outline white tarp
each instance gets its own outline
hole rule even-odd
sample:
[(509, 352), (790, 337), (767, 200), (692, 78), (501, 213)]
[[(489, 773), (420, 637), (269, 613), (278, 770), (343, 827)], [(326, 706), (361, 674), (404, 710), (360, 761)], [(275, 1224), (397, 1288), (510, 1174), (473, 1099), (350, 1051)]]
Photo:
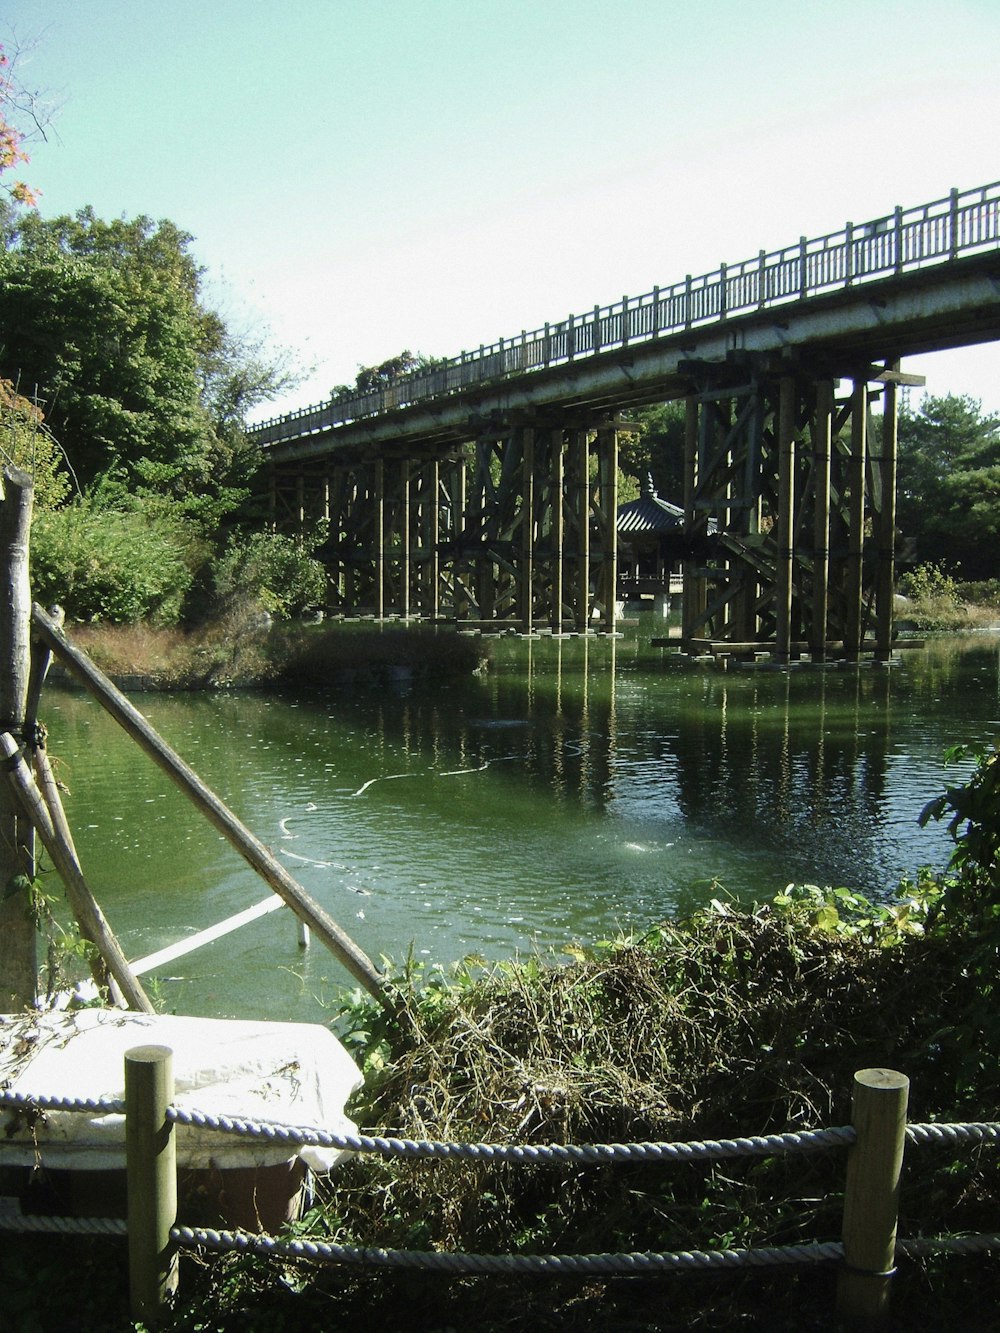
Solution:
[[(344, 1111), (345, 1101), (362, 1082), (358, 1068), (335, 1036), (321, 1025), (231, 1020), (125, 1013), (120, 1010), (85, 1009), (80, 1011), (0, 1016), (0, 1087), (17, 1093), (78, 1099), (124, 1098), (124, 1053), (137, 1046), (162, 1045), (172, 1049), (176, 1107), (222, 1115), (315, 1127), (334, 1133), (356, 1132)], [(124, 1115), (46, 1110), (33, 1124), (17, 1109), (0, 1107), (0, 1165), (35, 1165), (82, 1170), (121, 1169), (125, 1164)], [(191, 1168), (269, 1166), (298, 1157), (312, 1170), (328, 1170), (343, 1154), (331, 1148), (275, 1144), (210, 1130), (176, 1125), (178, 1165)]]

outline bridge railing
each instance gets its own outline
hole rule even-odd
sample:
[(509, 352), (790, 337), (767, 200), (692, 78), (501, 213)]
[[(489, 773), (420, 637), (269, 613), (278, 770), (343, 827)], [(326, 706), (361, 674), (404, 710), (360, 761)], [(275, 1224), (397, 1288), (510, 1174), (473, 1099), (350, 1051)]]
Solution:
[(347, 396), (266, 421), (253, 428), (251, 435), (262, 446), (293, 439), (484, 384), (505, 380), (732, 317), (820, 295), (830, 291), (950, 261), (1000, 246), (1000, 182), (961, 192), (953, 189), (947, 197), (906, 210), (897, 207), (893, 213), (813, 239), (803, 237), (792, 245), (732, 264), (722, 264), (717, 270), (602, 307), (490, 344), (405, 376), (377, 391)]

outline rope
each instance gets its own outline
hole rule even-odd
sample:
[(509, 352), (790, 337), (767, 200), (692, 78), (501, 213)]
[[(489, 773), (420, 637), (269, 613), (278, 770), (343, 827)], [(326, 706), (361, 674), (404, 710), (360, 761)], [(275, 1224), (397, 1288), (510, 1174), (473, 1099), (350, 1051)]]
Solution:
[(770, 1267), (842, 1260), (845, 1247), (839, 1242), (762, 1249), (573, 1255), (485, 1255), (356, 1247), (298, 1239), (280, 1242), (269, 1237), (238, 1232), (181, 1226), (171, 1229), (171, 1238), (182, 1244), (202, 1246), (209, 1249), (368, 1267), (434, 1271), (453, 1274), (498, 1273), (646, 1274), (688, 1270), (709, 1270)]
[(908, 1125), (905, 1132), (907, 1141), (917, 1146), (932, 1144), (950, 1144), (988, 1142), (1000, 1142), (1000, 1123), (941, 1124), (936, 1123)]
[(0, 1106), (7, 1106), (17, 1109), (32, 1109), (77, 1112), (98, 1112), (106, 1114), (125, 1114), (125, 1099), (108, 1096), (97, 1098), (74, 1098), (49, 1095), (38, 1095), (7, 1090), (0, 1092)]
[[(360, 1153), (375, 1153), (387, 1158), (456, 1158), (527, 1163), (566, 1162), (585, 1164), (631, 1161), (689, 1160), (768, 1155), (850, 1146), (856, 1142), (856, 1130), (851, 1126), (729, 1139), (671, 1143), (653, 1142), (579, 1145), (458, 1143), (331, 1132), (320, 1128), (223, 1115), (173, 1106), (167, 1108), (167, 1119), (179, 1125), (212, 1130), (238, 1136), (294, 1145), (307, 1144)], [(906, 1140), (914, 1146), (1000, 1142), (1000, 1122), (909, 1124), (905, 1130)], [(0, 1090), (0, 1107), (108, 1114), (125, 1114), (125, 1099), (115, 1097), (76, 1098)]]
[(12, 1207), (9, 1199), (1, 1199), (0, 1204), (0, 1231), (117, 1236), (127, 1236), (127, 1223), (123, 1218), (79, 1218), (24, 1214), (16, 1204)]
[(655, 1142), (624, 1144), (569, 1145), (498, 1145), (483, 1143), (457, 1143), (333, 1133), (320, 1129), (213, 1114), (174, 1107), (168, 1108), (167, 1115), (173, 1123), (220, 1131), (238, 1136), (291, 1144), (308, 1144), (361, 1153), (375, 1153), (385, 1157), (429, 1158), (440, 1159), (455, 1158), (526, 1163), (569, 1162), (584, 1164), (631, 1161), (689, 1160), (729, 1157), (770, 1155), (850, 1145), (856, 1141), (856, 1131), (849, 1127), (733, 1139), (673, 1143)]

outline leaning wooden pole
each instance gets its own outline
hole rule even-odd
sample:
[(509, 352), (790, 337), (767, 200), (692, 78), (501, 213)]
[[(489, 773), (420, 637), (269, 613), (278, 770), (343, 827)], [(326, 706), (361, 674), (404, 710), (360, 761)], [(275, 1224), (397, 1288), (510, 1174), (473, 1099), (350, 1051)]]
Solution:
[[(29, 676), (31, 603), (28, 572), (29, 536), (33, 496), (32, 480), (20, 470), (6, 465), (2, 471), (2, 500), (0, 504), (0, 726), (20, 737), (24, 729)], [(0, 1008), (7, 1012), (36, 1004), (38, 981), (37, 929), (31, 896), (35, 868), (33, 831), (8, 783), (0, 783), (0, 948)]]
[(132, 1009), (152, 1014), (155, 1010), (132, 971), (118, 942), (107, 923), (84, 877), (72, 845), (67, 843), (55, 825), (17, 742), (9, 732), (0, 732), (0, 749), (11, 784), (66, 888), (67, 896), (84, 937), (94, 944)]
[(50, 615), (35, 603), (31, 614), (36, 630), (69, 672), (79, 680), (137, 743), (156, 762), (205, 815), (214, 826), (306, 925), (318, 936), (361, 985), (382, 1003), (389, 1003), (383, 979), (373, 963), (337, 923), (305, 891), (266, 848), (155, 731), (146, 719), (80, 649), (69, 643)]

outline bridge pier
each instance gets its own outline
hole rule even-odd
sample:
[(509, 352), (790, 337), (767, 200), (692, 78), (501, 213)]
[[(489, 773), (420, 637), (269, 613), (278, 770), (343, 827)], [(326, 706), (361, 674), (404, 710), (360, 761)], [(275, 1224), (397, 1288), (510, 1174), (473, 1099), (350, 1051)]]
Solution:
[[(693, 386), (687, 400), (685, 463), (685, 537), (689, 556), (685, 564), (682, 645), (690, 654), (721, 649), (740, 656), (766, 649), (781, 664), (807, 651), (814, 661), (835, 655), (856, 662), (868, 650), (880, 661), (891, 655), (893, 603), (897, 382), (919, 382), (919, 377), (899, 375), (898, 362), (841, 368), (851, 388), (839, 397), (831, 368), (784, 358), (741, 358), (684, 365)], [(882, 416), (872, 418), (873, 383), (882, 395)]]
[(339, 460), (333, 455), (321, 465), (271, 466), (270, 508), (273, 527), (301, 531), (321, 517), (329, 521), (330, 536), (318, 553), (328, 567), (329, 610), (347, 616), (422, 618), (533, 632), (544, 626), (554, 633), (589, 631), (596, 616), (606, 632), (614, 629), (617, 564), (617, 479), (618, 433), (624, 423), (604, 415), (529, 416), (498, 414), (469, 421), (469, 443), (440, 453), (426, 449), (409, 452), (397, 445)]

